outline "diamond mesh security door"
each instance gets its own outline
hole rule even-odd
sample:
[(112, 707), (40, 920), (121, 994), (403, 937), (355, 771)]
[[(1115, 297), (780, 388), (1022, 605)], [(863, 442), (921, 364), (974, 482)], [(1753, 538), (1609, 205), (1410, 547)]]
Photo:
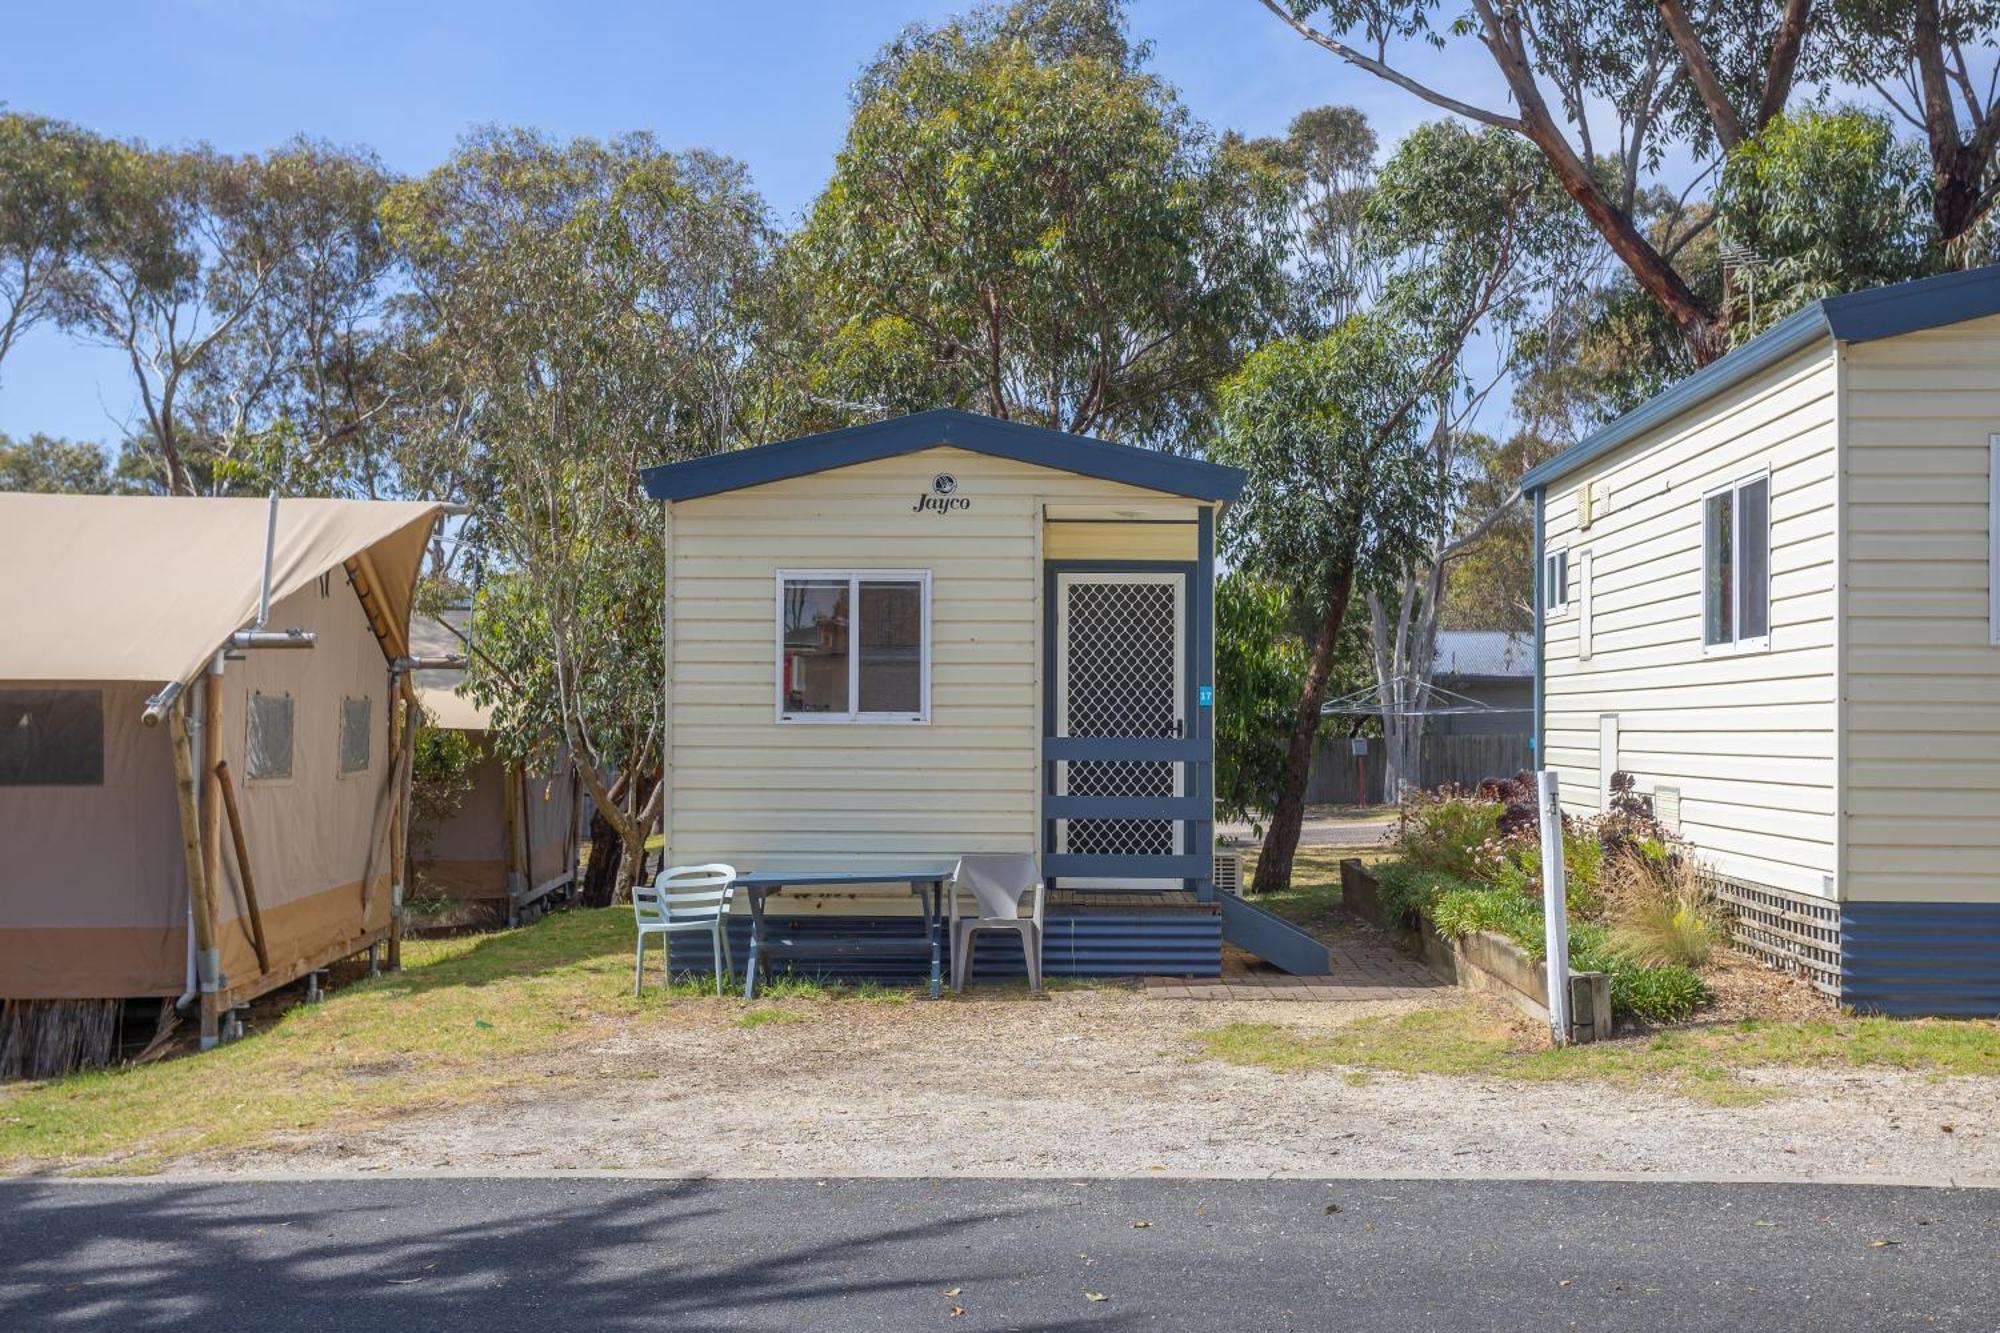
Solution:
[[(1171, 738), (1185, 734), (1184, 580), (1180, 575), (1097, 573), (1058, 575), (1058, 644), (1057, 735), (1072, 737)], [(1171, 819), (1068, 819), (1057, 823), (1057, 850), (1076, 855), (1139, 856), (1173, 855), (1181, 851), (1181, 826)], [(1169, 798), (1183, 793), (1183, 766), (1171, 762), (1074, 760), (1057, 764), (1057, 792), (1066, 795)], [(1154, 881), (1119, 881), (1119, 887), (1141, 887)]]

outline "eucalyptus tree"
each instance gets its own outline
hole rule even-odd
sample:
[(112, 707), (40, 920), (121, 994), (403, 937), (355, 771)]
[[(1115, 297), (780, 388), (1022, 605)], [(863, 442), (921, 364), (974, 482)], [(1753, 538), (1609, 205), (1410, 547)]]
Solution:
[(37, 325), (57, 319), (76, 276), (75, 267), (88, 226), (90, 192), (100, 140), (74, 126), (37, 116), (0, 112), (0, 367), (19, 337)]
[[(1300, 35), (1344, 61), (1439, 109), (1531, 142), (1634, 288), (1673, 328), (1680, 355), (1697, 366), (1723, 353), (1740, 335), (1714, 257), (1715, 212), (1700, 195), (1725, 160), (1754, 144), (1781, 121), (1803, 87), (1824, 91), (1842, 81), (1870, 86), (1919, 131), (1929, 152), (1928, 208), (1941, 257), (1970, 264), (1991, 251), (1986, 218), (2000, 190), (2000, 102), (1995, 95), (2000, 5), (1993, 0), (1612, 0), (1464, 0), (1462, 8), (1428, 0), (1258, 0)], [(1498, 74), (1506, 99), (1483, 102), (1435, 77), (1440, 51), (1481, 51)], [(1691, 156), (1697, 166), (1683, 190), (1663, 188), (1662, 167)]]
[(1229, 152), (1192, 118), (1171, 87), (1147, 69), (1149, 49), (1128, 39), (1122, 5), (1112, 0), (1026, 0), (906, 32), (883, 49), (857, 83), (851, 121), (832, 177), (792, 245), (791, 273), (800, 284), (802, 386), (807, 410), (834, 421), (949, 403), (1062, 429), (1145, 443), (1186, 442), (1212, 411), (1214, 386), (1265, 328), (1282, 293), (1281, 251), (1270, 223), (1286, 201), (1283, 178), (1254, 157)]
[(1246, 490), (1224, 518), (1224, 547), (1237, 569), (1287, 590), (1310, 630), (1305, 670), (1291, 713), (1277, 791), (1253, 886), (1259, 893), (1288, 887), (1303, 815), (1306, 781), (1343, 627), (1356, 585), (1419, 555), (1438, 507), (1438, 479), (1423, 450), (1426, 415), (1455, 359), (1456, 349), (1426, 345), (1424, 333), (1383, 312), (1369, 311), (1351, 316), (1323, 338), (1277, 340), (1253, 354), (1221, 388), (1221, 433), (1210, 456), (1246, 470)]
[[(524, 130), (475, 133), (442, 167), (393, 189), (382, 211), (388, 235), (408, 263), (412, 288), (398, 308), (399, 339), (437, 395), (428, 425), (440, 454), (456, 454), (476, 510), (467, 539), (479, 555), (470, 688), (492, 708), (501, 747), (524, 760), (564, 752), (575, 764), (620, 849), (613, 893), (627, 893), (644, 860), (644, 842), (662, 807), (661, 516), (642, 491), (642, 467), (727, 447), (746, 438), (758, 405), (751, 354), (773, 245), (764, 207), (738, 163), (703, 153), (668, 153), (646, 135), (560, 143)], [(410, 440), (425, 434), (425, 418), (412, 414), (396, 426)]]
[(265, 488), (277, 482), (313, 491), (350, 489), (343, 453), (379, 405), (363, 349), (386, 256), (373, 217), (387, 180), (372, 158), (301, 140), (265, 156), (228, 156), (204, 147), (156, 150), (137, 143), (106, 143), (93, 155), (89, 218), (75, 282), (64, 295), (64, 321), (84, 337), (122, 351), (132, 374), (141, 419), (129, 442), (160, 488), (174, 494)]

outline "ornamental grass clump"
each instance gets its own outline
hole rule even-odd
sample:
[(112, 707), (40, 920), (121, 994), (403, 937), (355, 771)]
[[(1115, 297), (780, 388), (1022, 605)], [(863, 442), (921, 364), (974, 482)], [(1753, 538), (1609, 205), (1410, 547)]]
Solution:
[(1641, 968), (1683, 967), (1695, 970), (1705, 965), (1716, 947), (1728, 940), (1729, 923), (1725, 910), (1705, 882), (1691, 858), (1669, 847), (1634, 842), (1620, 849), (1610, 860), (1608, 871), (1610, 950)]

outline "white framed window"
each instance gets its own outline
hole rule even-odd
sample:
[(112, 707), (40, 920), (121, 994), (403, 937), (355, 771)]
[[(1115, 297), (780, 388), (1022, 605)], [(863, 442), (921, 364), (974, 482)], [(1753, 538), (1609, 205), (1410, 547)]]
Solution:
[(1566, 613), (1569, 607), (1569, 551), (1565, 548), (1547, 551), (1544, 556), (1543, 579), (1543, 608), (1546, 616), (1553, 616)]
[(1701, 504), (1703, 567), (1703, 646), (1706, 653), (1757, 651), (1769, 648), (1770, 616), (1770, 473), (1766, 470), (1703, 494)]
[(930, 573), (926, 570), (778, 570), (776, 578), (776, 714), (781, 723), (923, 724), (929, 721), (931, 650)]
[(1989, 635), (1992, 645), (2000, 646), (2000, 433), (1989, 435), (1988, 555)]

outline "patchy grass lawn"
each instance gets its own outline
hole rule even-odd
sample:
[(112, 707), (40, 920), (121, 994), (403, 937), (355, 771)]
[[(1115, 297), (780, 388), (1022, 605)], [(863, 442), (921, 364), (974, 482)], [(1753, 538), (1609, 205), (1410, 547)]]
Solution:
[(1282, 1072), (1338, 1067), (1359, 1073), (1432, 1074), (1538, 1082), (1597, 1081), (1624, 1087), (1661, 1087), (1714, 1105), (1749, 1104), (1782, 1094), (1741, 1077), (1755, 1069), (1887, 1069), (1943, 1075), (2000, 1076), (2000, 1022), (1843, 1017), (1785, 1022), (1757, 1020), (1671, 1030), (1644, 1037), (1562, 1048), (1549, 1048), (1536, 1032), (1475, 1002), (1462, 1002), (1393, 1016), (1366, 1018), (1335, 1032), (1311, 1035), (1273, 1023), (1236, 1023), (1194, 1034), (1207, 1058)]
[[(1362, 851), (1350, 849), (1301, 847), (1295, 855), (1291, 885), (1287, 892), (1271, 894), (1246, 894), (1246, 899), (1312, 932), (1328, 936), (1343, 934), (1353, 921), (1342, 910), (1340, 862), (1344, 859), (1357, 859), (1371, 865), (1389, 856), (1387, 849)], [(1254, 851), (1246, 855), (1243, 878), (1246, 887), (1253, 882), (1257, 857)]]
[[(592, 1040), (620, 1023), (665, 1013), (668, 1001), (706, 1000), (695, 1012), (748, 1025), (793, 1021), (795, 1016), (714, 996), (711, 984), (684, 979), (663, 990), (653, 953), (644, 999), (631, 996), (631, 916), (622, 908), (558, 913), (533, 926), (488, 935), (404, 942), (405, 970), (343, 987), (320, 1005), (297, 1005), (264, 1030), (205, 1055), (39, 1083), (0, 1085), (0, 1171), (50, 1170), (88, 1161), (125, 1173), (153, 1170), (172, 1156), (234, 1148), (339, 1122), (361, 1125), (474, 1101), (526, 1083), (550, 1081), (544, 1057), (559, 1046)], [(855, 999), (900, 1002), (911, 992), (885, 987), (834, 987), (783, 975), (760, 993), (760, 1001)]]

